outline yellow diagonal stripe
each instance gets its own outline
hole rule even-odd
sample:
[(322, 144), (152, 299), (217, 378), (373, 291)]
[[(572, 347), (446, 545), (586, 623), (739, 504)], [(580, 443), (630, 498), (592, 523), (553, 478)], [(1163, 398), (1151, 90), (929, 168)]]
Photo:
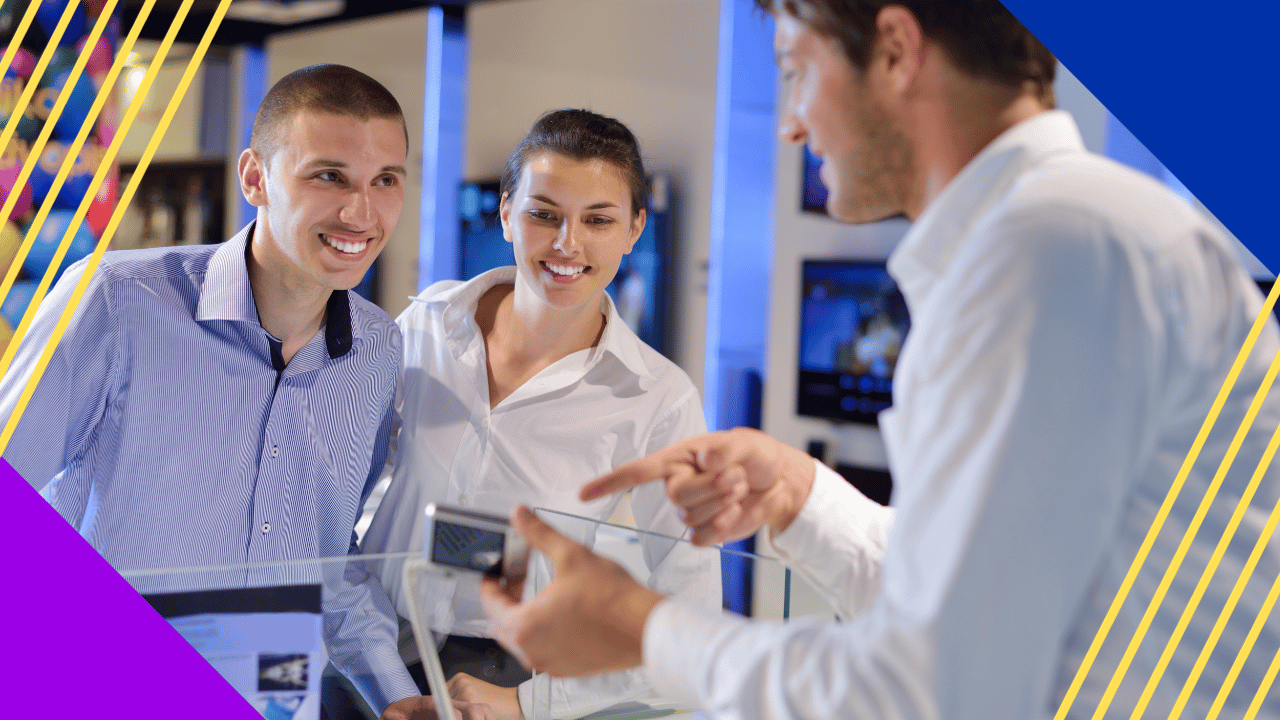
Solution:
[[(48, 60), (56, 49), (56, 43), (51, 39), (42, 56), (41, 60), (18, 101), (6, 125), (6, 134), (12, 128), (16, 130), (17, 123), (22, 114), (26, 112), (30, 98), (36, 90), (38, 76), (42, 76)], [(46, 120), (37, 139), (38, 149), (33, 145), (14, 184), (14, 188), (20, 188), (28, 180), (52, 130), (52, 125)], [(7, 218), (17, 201), (18, 193), (13, 193), (0, 207), (0, 217)], [(69, 93), (64, 86), (64, 92), (60, 93), (55, 109), (60, 110), (65, 104), (64, 97), (69, 97)], [(0, 148), (6, 147), (12, 135), (2, 135), (0, 139)], [(65, 12), (59, 26), (63, 30), (69, 18)], [(2, 303), (7, 292), (7, 288), (0, 291), (0, 303)], [(24, 252), (14, 263), (20, 265), (26, 253)], [(105, 27), (100, 17), (99, 24)]]
[[(1252, 720), (1256, 718), (1262, 703), (1266, 698), (1271, 686), (1280, 670), (1280, 650), (1276, 652), (1268, 671), (1260, 684), (1259, 688), (1245, 715), (1245, 720)], [(1278, 577), (1277, 582), (1274, 586), (1271, 598), (1274, 605), (1274, 596), (1280, 588), (1280, 577)]]
[(20, 46), (40, 6), (42, 0), (32, 0), (15, 31), (6, 50), (0, 60), (0, 78), (10, 68), (12, 60)]
[[(1267, 548), (1280, 520), (1280, 501), (1277, 501), (1247, 562), (1216, 622), (1175, 704), (1171, 718), (1179, 716), (1222, 633), (1259, 560)], [(1219, 691), (1219, 695), (1205, 720), (1210, 720), (1218, 714), (1252, 648), (1252, 637), (1257, 637), (1254, 633), (1242, 646)], [(1263, 473), (1272, 460), (1280, 443), (1280, 427), (1278, 427), (1271, 440), (1255, 475)]]
[(0, 455), (2, 455), (24, 411), (75, 311), (117, 227), (165, 133), (211, 42), (232, 0), (221, 0), (179, 83), (174, 97), (169, 103), (145, 151), (129, 184), (121, 196), (120, 201), (81, 276), (21, 396), (0, 437)]
[[(1245, 588), (1280, 521), (1280, 501), (1277, 501), (1259, 537), (1215, 623), (1172, 709), (1169, 720), (1175, 720), (1179, 718)], [(1233, 531), (1248, 507), (1248, 501), (1268, 469), (1280, 445), (1280, 427), (1277, 426), (1252, 477), (1246, 494), (1238, 505), (1228, 530)], [(1242, 650), (1237, 657), (1237, 663), (1242, 664), (1249, 652)], [(1234, 680), (1234, 675), (1229, 675), (1224, 687), (1228, 691)]]
[[(69, 146), (53, 182), (14, 257), (4, 279), (0, 284), (0, 306), (2, 306), (32, 246), (49, 214), (70, 170), (74, 166), (85, 141), (94, 124), (106, 98), (110, 96), (110, 85), (104, 84), (81, 127), (74, 142)], [(42, 154), (86, 66), (89, 54), (81, 53), (73, 65), (66, 82), (30, 151), (27, 161), (13, 186), (20, 187), (26, 182)], [(119, 0), (109, 0), (91, 31), (85, 47), (91, 51), (100, 38)], [(0, 217), (6, 217), (17, 197), (16, 192), (0, 209)], [(57, 271), (58, 264), (51, 264), (49, 270)], [(38, 300), (32, 300), (28, 307), (38, 304)]]
[(1231, 391), (1245, 362), (1251, 353), (1258, 337), (1265, 326), (1280, 294), (1280, 281), (1273, 287), (1234, 361), (1232, 366), (1210, 409), (1159, 510), (1087, 652), (1054, 716), (1054, 720), (1063, 720), (1069, 711), (1138, 575), (1163, 525)]
[(41, 55), (33, 72), (16, 104), (12, 113), (0, 135), (0, 148), (4, 148), (12, 138), (21, 117), (25, 112), (46, 69), (61, 40), (78, 4), (73, 2), (69, 2), (49, 39), (48, 43)]
[[(74, 229), (82, 222), (101, 184), (112, 167), (119, 150), (159, 71), (194, 0), (184, 0), (154, 58), (120, 125), (70, 223), (68, 229)], [(0, 377), (6, 373), (43, 297), (47, 293), (50, 277), (46, 272), (0, 360)], [(140, 13), (131, 30), (127, 43), (123, 45), (113, 65), (109, 80), (113, 83), (118, 76), (128, 54), (147, 19), (146, 14)], [(36, 235), (29, 232), (0, 289), (0, 293), (7, 292), (17, 274), (21, 261), (26, 255)], [(51, 265), (55, 269), (65, 255), (67, 237), (65, 235)], [(99, 111), (110, 94), (99, 93), (94, 106)], [(148, 15), (156, 0), (149, 0), (144, 9)], [(127, 207), (127, 203), (118, 203), (116, 210)]]
[[(1251, 651), (1257, 637), (1266, 623), (1280, 593), (1280, 577), (1277, 577), (1248, 635), (1209, 712), (1206, 716), (1206, 720), (1215, 719), (1220, 712), (1244, 663)], [(1254, 717), (1261, 702), (1260, 698), (1265, 699), (1265, 694), (1275, 676), (1276, 664), (1274, 662), (1259, 688), (1259, 696), (1255, 698), (1246, 717)]]
[[(1198, 581), (1193, 593), (1163, 651), (1131, 716), (1135, 720), (1144, 713), (1154, 692), (1198, 607), (1199, 603), (1235, 534), (1239, 524), (1250, 505), (1263, 474), (1256, 470), (1238, 502), (1230, 520)], [(1238, 450), (1271, 388), (1280, 366), (1280, 353), (1276, 354), (1242, 422), (1236, 438), (1225, 456), (1201, 506), (1201, 510), (1206, 511)], [(1162, 583), (1148, 610), (1148, 619), (1161, 602), (1167, 584)], [(1199, 525), (1194, 521), (1189, 528), (1179, 549), (1181, 553), (1190, 543)], [(1165, 580), (1171, 581), (1179, 566), (1183, 555), (1175, 555), (1166, 574)], [(1135, 648), (1141, 640), (1141, 632), (1147, 628), (1142, 625), (1131, 646)], [(1196, 519), (1200, 520), (1204, 516), (1198, 512)]]

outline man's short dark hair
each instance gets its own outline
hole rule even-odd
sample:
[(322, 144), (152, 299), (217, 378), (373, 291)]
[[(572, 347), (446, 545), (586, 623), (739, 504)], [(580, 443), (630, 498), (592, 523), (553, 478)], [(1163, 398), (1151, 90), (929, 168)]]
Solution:
[(334, 64), (317, 64), (293, 72), (283, 77), (268, 91), (257, 112), (253, 125), (250, 147), (265, 160), (281, 145), (289, 123), (298, 113), (304, 111), (353, 117), (365, 122), (374, 118), (397, 120), (405, 129), (406, 147), (408, 143), (408, 133), (401, 107), (393, 95), (380, 83), (362, 72), (346, 66)]
[(1055, 57), (997, 0), (755, 0), (758, 6), (771, 13), (786, 13), (838, 43), (854, 67), (865, 70), (870, 60), (872, 45), (877, 33), (876, 18), (882, 8), (891, 5), (904, 7), (916, 17), (925, 35), (943, 48), (958, 68), (975, 76), (987, 78), (1014, 87), (1032, 82), (1041, 101), (1050, 108), (1054, 105), (1053, 87), (1056, 65)]

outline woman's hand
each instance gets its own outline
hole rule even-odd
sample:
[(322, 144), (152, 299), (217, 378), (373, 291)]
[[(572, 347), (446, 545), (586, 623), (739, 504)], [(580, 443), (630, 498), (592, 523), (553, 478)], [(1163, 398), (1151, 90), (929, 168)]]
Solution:
[[(432, 696), (413, 696), (394, 702), (387, 707), (379, 720), (439, 720)], [(492, 709), (487, 705), (453, 700), (454, 720), (497, 720)]]

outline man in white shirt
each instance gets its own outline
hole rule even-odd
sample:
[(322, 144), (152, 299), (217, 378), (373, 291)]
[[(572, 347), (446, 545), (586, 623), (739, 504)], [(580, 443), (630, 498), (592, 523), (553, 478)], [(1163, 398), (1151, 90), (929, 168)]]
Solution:
[[(914, 224), (888, 262), (913, 316), (896, 373), (894, 406), (879, 417), (896, 485), (892, 509), (878, 507), (806, 455), (754, 431), (738, 430), (693, 438), (601, 478), (581, 492), (588, 500), (661, 477), (701, 544), (765, 532), (772, 546), (826, 594), (844, 622), (762, 623), (698, 610), (637, 585), (620, 570), (518, 509), (514, 522), (556, 565), (556, 580), (525, 605), (487, 583), (484, 597), (498, 638), (536, 669), (567, 676), (642, 665), (658, 692), (721, 716), (741, 718), (951, 718), (992, 720), (1116, 714), (1205, 717), (1216, 702), (1228, 716), (1280, 717), (1266, 672), (1280, 642), (1276, 622), (1258, 619), (1280, 565), (1267, 516), (1280, 497), (1280, 472), (1256, 468), (1280, 419), (1280, 397), (1251, 404), (1280, 345), (1274, 321), (1258, 322), (1262, 298), (1212, 224), (1157, 182), (1085, 151), (1070, 115), (1052, 109), (1053, 57), (995, 0), (781, 0), (764, 3), (777, 19), (776, 50), (788, 91), (779, 132), (823, 157), (829, 213), (845, 222), (863, 222), (904, 213)], [(1253, 651), (1231, 667), (1248, 636)]]

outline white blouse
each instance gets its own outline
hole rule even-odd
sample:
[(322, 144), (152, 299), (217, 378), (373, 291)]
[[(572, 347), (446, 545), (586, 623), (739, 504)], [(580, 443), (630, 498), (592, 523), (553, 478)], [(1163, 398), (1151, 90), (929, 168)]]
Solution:
[[(494, 285), (514, 283), (515, 267), (494, 269), (468, 282), (442, 281), (424, 290), (397, 320), (405, 339), (404, 383), (398, 405), (400, 426), (388, 467), (394, 474), (361, 545), (365, 554), (421, 549), (425, 505), (434, 502), (507, 515), (518, 503), (606, 521), (613, 513), (620, 497), (607, 497), (583, 504), (577, 497), (580, 486), (616, 467), (706, 430), (697, 389), (679, 367), (645, 344), (623, 323), (607, 294), (601, 302), (607, 325), (598, 345), (557, 360), (490, 410), (484, 339), (474, 319), (478, 300)], [(641, 541), (651, 587), (712, 609), (721, 607), (719, 551), (649, 537)], [(479, 604), (478, 579), (464, 578), (457, 581), (433, 583), (426, 603), (435, 631), (488, 637), (488, 623)], [(644, 683), (636, 672), (610, 687), (597, 681), (554, 681), (551, 691), (557, 716), (583, 714), (641, 692)], [(660, 484), (651, 484), (632, 493), (631, 508), (639, 529), (679, 538), (687, 532)], [(401, 583), (401, 562), (388, 560), (377, 574), (403, 617), (409, 616)], [(587, 522), (563, 528), (589, 546), (596, 539)], [(530, 716), (529, 683), (524, 683), (520, 698)], [(401, 643), (403, 656), (416, 656), (411, 643)]]

